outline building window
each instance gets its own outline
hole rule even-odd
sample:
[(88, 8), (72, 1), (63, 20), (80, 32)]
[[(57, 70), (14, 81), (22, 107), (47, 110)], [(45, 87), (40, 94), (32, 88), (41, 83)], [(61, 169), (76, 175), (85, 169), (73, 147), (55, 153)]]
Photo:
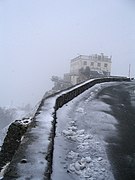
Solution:
[(98, 56), (98, 60), (101, 60), (101, 56), (99, 54)]
[(108, 67), (108, 64), (106, 63), (105, 62), (104, 67)]
[(101, 67), (101, 63), (98, 63), (97, 66), (100, 67)]
[(94, 66), (94, 62), (91, 62), (91, 66)]
[(84, 60), (83, 65), (87, 65), (87, 61), (85, 61)]

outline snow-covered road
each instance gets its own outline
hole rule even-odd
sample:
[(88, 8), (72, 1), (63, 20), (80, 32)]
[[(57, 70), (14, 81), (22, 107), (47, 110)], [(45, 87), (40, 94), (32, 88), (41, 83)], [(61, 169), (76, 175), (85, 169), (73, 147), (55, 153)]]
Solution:
[[(114, 179), (112, 173), (111, 167), (107, 157), (105, 146), (106, 146), (105, 138), (111, 133), (116, 135), (116, 129), (114, 125), (118, 123), (112, 116), (108, 114), (103, 112), (103, 110), (110, 110), (110, 106), (101, 101), (96, 99), (97, 93), (103, 88), (107, 86), (105, 82), (104, 84), (95, 86), (67, 104), (57, 111), (57, 130), (55, 140), (54, 152), (52, 180), (61, 180), (63, 179), (68, 180), (75, 179), (73, 180), (85, 179), (102, 180), (100, 179), (112, 180)], [(108, 83), (109, 86), (116, 83)]]
[[(120, 121), (122, 115), (123, 109), (127, 110), (126, 104), (132, 102), (133, 107), (135, 104), (135, 83), (102, 83), (104, 84), (97, 85), (92, 88), (65, 105), (57, 111), (57, 128), (54, 147), (52, 180), (88, 180), (111, 180), (115, 179), (124, 180), (132, 180), (135, 178), (135, 174), (132, 172), (135, 168), (134, 160), (135, 148), (133, 149), (135, 142), (131, 142), (133, 139), (131, 140), (127, 138), (125, 144), (130, 142), (132, 143), (128, 146), (132, 146), (133, 143), (132, 152), (128, 148), (125, 154), (123, 146), (121, 150), (121, 145), (120, 138), (126, 138), (126, 136), (122, 137), (120, 135), (125, 133), (120, 131), (119, 126), (123, 126)], [(125, 157), (130, 160), (125, 162), (122, 167), (123, 160), (119, 159), (125, 159)], [(131, 112), (132, 118), (135, 117), (135, 113)], [(117, 117), (121, 108), (120, 118)], [(134, 135), (135, 127), (132, 133), (133, 137)], [(115, 107), (117, 112), (112, 111)], [(118, 149), (118, 155), (113, 156), (116, 154)], [(133, 161), (131, 166), (128, 164)], [(129, 169), (127, 171), (127, 165)], [(115, 149), (114, 147), (119, 147)], [(130, 111), (129, 114), (130, 117)]]

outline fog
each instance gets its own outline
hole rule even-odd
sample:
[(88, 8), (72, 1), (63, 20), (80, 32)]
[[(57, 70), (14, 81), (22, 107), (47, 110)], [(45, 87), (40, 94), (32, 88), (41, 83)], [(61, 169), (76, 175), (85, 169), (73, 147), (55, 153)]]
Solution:
[(42, 97), (44, 93), (52, 87), (51, 76), (56, 75), (61, 76), (70, 70), (70, 60), (80, 54), (89, 55), (95, 53), (104, 53), (105, 55), (112, 56), (112, 75), (128, 75), (128, 67), (131, 63), (131, 76), (135, 76), (135, 2), (131, 0), (54, 0), (0, 0), (0, 82), (1, 91), (0, 96), (0, 106), (18, 106), (29, 103), (34, 106)]

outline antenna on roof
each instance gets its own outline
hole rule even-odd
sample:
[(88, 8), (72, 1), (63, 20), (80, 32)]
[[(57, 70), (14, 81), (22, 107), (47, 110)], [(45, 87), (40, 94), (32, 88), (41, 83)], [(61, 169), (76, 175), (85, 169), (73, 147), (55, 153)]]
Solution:
[(131, 71), (131, 64), (129, 64), (129, 69), (128, 76), (130, 79)]

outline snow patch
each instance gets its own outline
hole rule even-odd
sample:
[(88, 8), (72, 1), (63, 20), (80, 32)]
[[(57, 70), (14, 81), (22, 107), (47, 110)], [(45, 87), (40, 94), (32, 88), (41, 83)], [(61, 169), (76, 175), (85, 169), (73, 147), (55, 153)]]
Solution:
[(85, 179), (96, 180), (96, 179), (101, 180), (108, 179), (113, 180), (113, 177), (111, 173), (111, 168), (105, 153), (104, 144), (101, 140), (97, 139), (97, 137), (89, 133), (88, 133), (83, 129), (78, 129), (76, 125), (75, 126), (75, 121), (71, 120), (69, 123), (70, 126), (66, 129), (68, 130), (63, 130), (62, 133), (66, 139), (74, 141), (78, 144), (77, 145), (76, 151), (71, 150), (67, 155), (67, 157), (65, 157), (71, 161), (68, 162), (70, 162), (68, 166), (67, 167), (67, 172), (74, 174), (78, 176), (78, 179), (85, 180)]
[(0, 172), (0, 179), (3, 179), (4, 174), (7, 168), (10, 163), (7, 163)]
[(84, 113), (84, 109), (79, 107), (79, 108), (75, 110), (77, 111), (75, 112)]
[(77, 159), (79, 157), (79, 153), (72, 151), (70, 151), (67, 156), (67, 158), (72, 159)]

